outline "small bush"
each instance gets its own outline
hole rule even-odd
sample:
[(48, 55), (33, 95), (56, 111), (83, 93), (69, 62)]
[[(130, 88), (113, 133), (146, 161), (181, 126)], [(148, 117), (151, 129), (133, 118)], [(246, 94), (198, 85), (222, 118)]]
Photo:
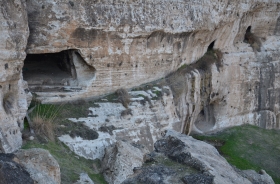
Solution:
[(54, 139), (54, 127), (52, 123), (49, 119), (44, 119), (44, 118), (40, 116), (36, 116), (32, 119), (33, 125), (34, 130), (37, 135), (43, 135), (49, 139), (49, 140), (54, 141), (55, 137)]
[(58, 115), (62, 107), (62, 105), (58, 106), (47, 104), (39, 104), (39, 103), (35, 106), (34, 110), (31, 113), (31, 118), (32, 124), (31, 126), (34, 130), (36, 134), (40, 136), (44, 136), (50, 140), (53, 141), (55, 140), (54, 132), (55, 126), (54, 127), (54, 122)]
[(261, 50), (261, 43), (259, 39), (259, 38), (252, 33), (247, 31), (245, 35), (244, 42), (246, 42), (250, 44), (254, 51), (256, 51), (260, 52)]
[(123, 88), (119, 89), (116, 91), (116, 93), (118, 96), (118, 100), (122, 103), (125, 108), (128, 108), (128, 106), (130, 102), (130, 96), (128, 92)]
[(133, 111), (129, 108), (130, 109), (126, 109), (121, 112), (121, 116), (132, 115), (133, 115), (132, 112)]

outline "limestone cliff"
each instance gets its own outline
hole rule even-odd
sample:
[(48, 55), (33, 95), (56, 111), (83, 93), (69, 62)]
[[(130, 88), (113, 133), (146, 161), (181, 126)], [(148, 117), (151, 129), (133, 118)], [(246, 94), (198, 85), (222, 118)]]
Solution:
[(23, 122), (28, 106), (27, 99), (28, 89), (26, 84), (23, 80), (21, 70), (23, 66), (26, 54), (25, 51), (29, 32), (27, 18), (26, 5), (24, 0), (2, 0), (0, 3), (0, 23), (1, 21), (0, 30), (0, 83), (0, 152), (12, 152), (20, 148), (22, 143), (21, 134), (21, 130), (23, 127)]
[[(122, 87), (128, 88), (164, 77), (182, 66), (194, 63), (205, 54), (208, 49), (218, 49), (223, 53), (222, 65), (218, 67), (214, 63), (206, 73), (194, 68), (183, 76), (187, 89), (177, 97), (176, 108), (182, 124), (181, 131), (186, 132), (194, 131), (205, 132), (224, 127), (247, 123), (255, 124), (267, 128), (279, 128), (279, 88), (280, 22), (280, 5), (279, 0), (244, 0), (240, 1), (220, 0), (203, 1), (160, 0), (27, 0), (2, 0), (0, 13), (1, 27), (0, 46), (1, 85), (0, 128), (0, 147), (2, 152), (11, 152), (19, 148), (21, 144), (21, 135), (20, 131), (27, 106), (27, 91), (21, 76), (28, 82), (30, 90), (37, 93), (38, 98), (46, 102), (66, 101), (95, 96), (111, 92)], [(249, 44), (251, 40), (245, 38), (246, 33), (251, 34), (258, 40), (257, 45)], [(25, 50), (28, 55), (25, 60)]]
[[(35, 84), (35, 90), (42, 100), (46, 102), (84, 98), (111, 92), (121, 87), (127, 88), (158, 79), (163, 77), (185, 64), (195, 63), (207, 50), (210, 46), (216, 49), (220, 49), (223, 54), (222, 66), (218, 68), (214, 65), (206, 75), (195, 69), (184, 76), (188, 89), (180, 98), (177, 108), (183, 124), (181, 130), (187, 132), (194, 130), (202, 132), (224, 127), (246, 123), (256, 124), (265, 128), (279, 128), (279, 94), (278, 76), (279, 68), (279, 38), (280, 32), (279, 25), (280, 5), (278, 0), (254, 0), (232, 1), (225, 0), (202, 1), (164, 1), (160, 0), (152, 1), (143, 0), (139, 1), (95, 1), (31, 0), (27, 2), (30, 33), (27, 49), (27, 54), (53, 53), (71, 49), (75, 54), (82, 58), (80, 63), (93, 67), (92, 75), (82, 76), (77, 62), (72, 59), (77, 71), (59, 90), (50, 85), (55, 82), (49, 82), (45, 77), (45, 83), (41, 81), (39, 90)], [(254, 50), (245, 38), (246, 31), (252, 33), (259, 41), (258, 47)], [(202, 92), (206, 87), (207, 93)]]

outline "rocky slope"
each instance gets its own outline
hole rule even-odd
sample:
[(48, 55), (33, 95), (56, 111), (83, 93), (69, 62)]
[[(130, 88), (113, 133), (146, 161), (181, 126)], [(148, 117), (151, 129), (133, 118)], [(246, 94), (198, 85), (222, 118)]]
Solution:
[[(165, 183), (187, 183), (204, 183), (208, 184), (233, 183), (239, 184), (240, 183), (261, 183), (274, 184), (272, 178), (263, 171), (259, 175), (254, 171), (248, 171), (250, 170), (243, 171), (237, 170), (230, 166), (227, 162), (218, 152), (213, 146), (194, 139), (192, 137), (180, 134), (174, 131), (167, 131), (163, 138), (158, 140), (155, 144), (155, 152), (149, 154), (144, 156), (146, 164), (141, 167), (133, 167), (134, 174), (127, 174), (127, 172), (121, 168), (129, 167), (131, 163), (128, 158), (122, 160), (122, 165), (118, 164), (118, 158), (125, 158), (125, 156), (129, 151), (128, 146), (122, 146), (124, 143), (119, 144), (118, 151), (108, 151), (105, 156), (110, 156), (111, 160), (111, 163), (104, 162), (111, 168), (116, 168), (107, 173), (112, 177), (118, 178), (108, 183), (115, 183), (113, 184), (123, 183), (127, 184), (134, 183), (150, 183), (154, 184)], [(135, 159), (139, 157), (139, 153), (130, 156)], [(125, 181), (123, 176), (124, 176), (129, 177)]]

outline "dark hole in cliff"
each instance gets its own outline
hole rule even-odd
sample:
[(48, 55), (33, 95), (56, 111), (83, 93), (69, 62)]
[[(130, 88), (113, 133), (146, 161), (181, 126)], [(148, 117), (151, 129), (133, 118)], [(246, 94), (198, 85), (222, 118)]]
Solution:
[(86, 64), (86, 63), (80, 55), (76, 50), (66, 50), (56, 53), (32, 54), (28, 54), (24, 62), (23, 73), (23, 77), (28, 83), (30, 90), (34, 92), (59, 91), (63, 91), (65, 92), (70, 91), (72, 92), (81, 90), (86, 84), (86, 83), (95, 78), (95, 68)]
[(215, 42), (214, 40), (212, 43), (211, 41), (211, 43), (208, 47), (207, 51), (209, 51), (213, 50)]
[(214, 114), (214, 105), (210, 104), (212, 105), (205, 106), (198, 115), (195, 123), (195, 127), (199, 130), (203, 132), (211, 130), (215, 125), (216, 120)]
[(261, 47), (262, 45), (260, 40), (255, 34), (251, 32), (251, 26), (249, 26), (246, 30), (246, 32), (244, 38), (244, 42), (250, 44), (250, 45), (253, 49), (255, 51), (261, 52), (259, 51), (261, 51)]

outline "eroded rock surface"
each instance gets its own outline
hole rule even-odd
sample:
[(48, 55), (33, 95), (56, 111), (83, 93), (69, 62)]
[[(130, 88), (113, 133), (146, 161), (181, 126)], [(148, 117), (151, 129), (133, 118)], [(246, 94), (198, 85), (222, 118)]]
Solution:
[(23, 150), (19, 150), (19, 151), (15, 153), (18, 163), (24, 166), (24, 167), (29, 173), (32, 179), (36, 182), (40, 184), (60, 184), (61, 180), (60, 172), (60, 168), (58, 163), (49, 152), (49, 151), (43, 149), (37, 148), (32, 148), (34, 149)]
[[(235, 170), (218, 152), (212, 145), (206, 143), (192, 138), (192, 137), (184, 135), (174, 131), (167, 131), (163, 139), (158, 140), (155, 144), (155, 153), (151, 153), (150, 157), (154, 158), (154, 163), (150, 158), (149, 162), (144, 164), (142, 168), (138, 168), (134, 175), (122, 183), (128, 184), (131, 183), (151, 183), (155, 184), (166, 183), (166, 184), (171, 183), (181, 184), (186, 183), (205, 183), (210, 184), (214, 183), (217, 184), (224, 183), (237, 184), (241, 183), (245, 184), (260, 183), (274, 183), (270, 176), (265, 173), (265, 171), (259, 174), (254, 171), (245, 171)], [(164, 154), (167, 158), (160, 160), (158, 158), (160, 154)], [(187, 166), (192, 169), (183, 168), (183, 166)], [(166, 162), (169, 159), (175, 162)], [(184, 172), (184, 176), (178, 174)], [(149, 164), (150, 161), (153, 164)], [(180, 167), (177, 165), (183, 165)]]
[(148, 153), (148, 149), (143, 146), (138, 144), (121, 141), (118, 141), (113, 145), (107, 148), (106, 149), (106, 150), (105, 156), (102, 161), (102, 166), (103, 174), (107, 182), (111, 184), (117, 184), (121, 183), (129, 176), (133, 174), (133, 168), (139, 167), (142, 165), (144, 157), (145, 154)]
[[(181, 125), (180, 127), (179, 119), (176, 113), (172, 94), (171, 90), (167, 87), (160, 88), (156, 87), (152, 87), (149, 89), (140, 91), (131, 91), (130, 94), (131, 95), (130, 102), (127, 109), (120, 103), (110, 102), (100, 102), (96, 103), (96, 107), (90, 107), (88, 117), (74, 118), (68, 118), (72, 121), (78, 123), (82, 123), (89, 128), (99, 133), (98, 134), (98, 138), (93, 140), (87, 140), (81, 136), (71, 137), (71, 133), (60, 136), (59, 139), (67, 145), (73, 151), (80, 156), (90, 159), (103, 158), (105, 148), (119, 140), (123, 140), (132, 141), (136, 143), (145, 145), (152, 152), (155, 141), (160, 138), (163, 131), (167, 129), (173, 129), (180, 131)], [(123, 113), (129, 109), (129, 113)]]
[(25, 169), (22, 165), (19, 164), (15, 158), (13, 154), (6, 154), (0, 153), (0, 183), (3, 184), (12, 184), (10, 183), (16, 184), (20, 184), (24, 183), (29, 184), (34, 184), (34, 182), (30, 175)]
[(27, 40), (29, 33), (27, 18), (26, 4), (24, 0), (1, 0), (0, 15), (0, 56), (0, 152), (10, 153), (20, 148), (22, 144), (21, 133), (21, 129), (23, 129), (23, 122), (28, 106), (27, 96), (29, 95), (28, 91), (28, 87), (22, 78), (22, 68), (24, 63), (26, 44), (27, 46)]

